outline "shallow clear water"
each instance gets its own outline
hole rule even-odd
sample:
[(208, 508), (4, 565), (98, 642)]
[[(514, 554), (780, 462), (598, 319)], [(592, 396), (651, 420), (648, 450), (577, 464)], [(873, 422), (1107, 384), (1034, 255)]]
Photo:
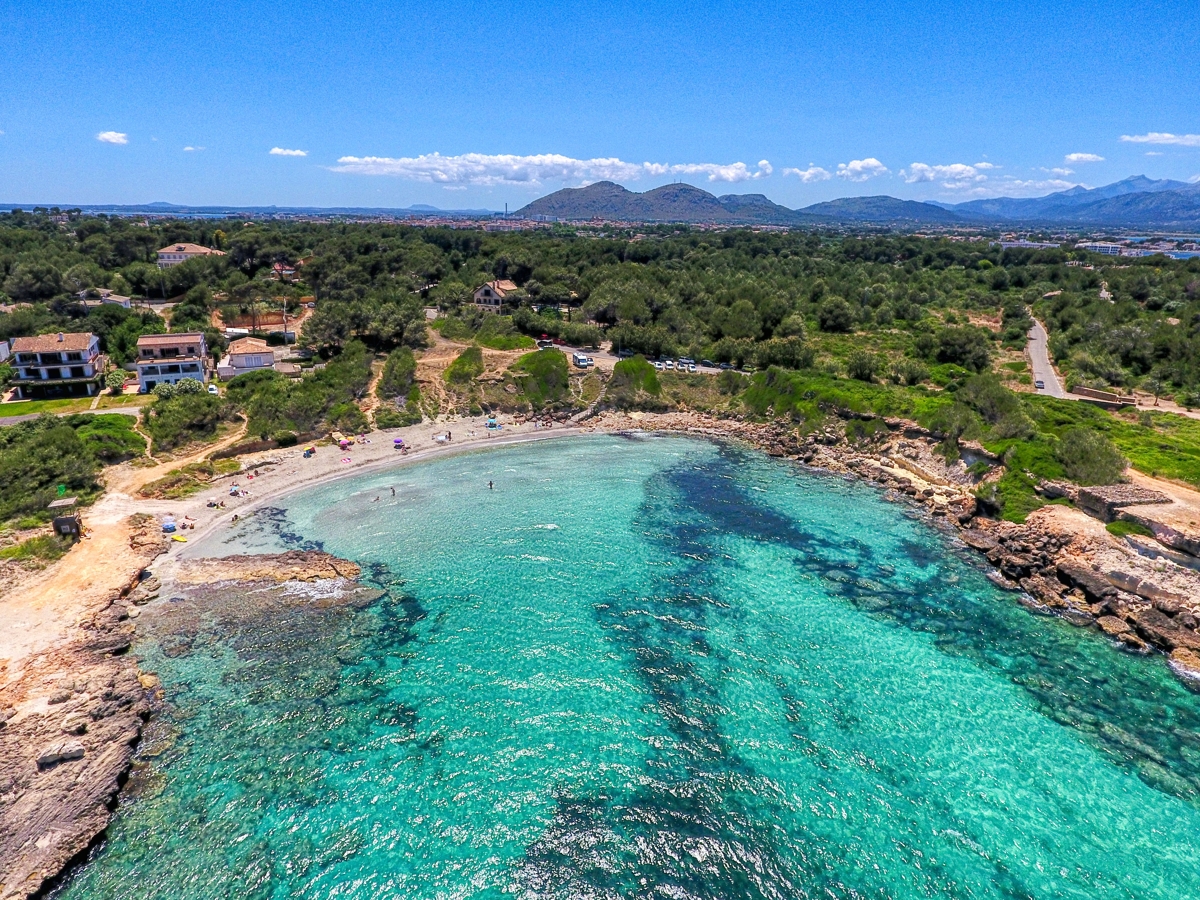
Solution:
[(167, 685), (174, 740), (155, 739), (103, 846), (60, 892), (66, 898), (445, 898), (457, 897), (1200, 898), (1200, 698), (1172, 678), (1162, 661), (1117, 653), (1101, 637), (1031, 613), (994, 588), (950, 540), (866, 486), (815, 474), (723, 445), (676, 437), (594, 438), (500, 448), (328, 485), (293, 497), (202, 549), (209, 554), (313, 545), (361, 562), (385, 596), (365, 608), (272, 606), (266, 614), (212, 618), (186, 636), (152, 631), (137, 650)]

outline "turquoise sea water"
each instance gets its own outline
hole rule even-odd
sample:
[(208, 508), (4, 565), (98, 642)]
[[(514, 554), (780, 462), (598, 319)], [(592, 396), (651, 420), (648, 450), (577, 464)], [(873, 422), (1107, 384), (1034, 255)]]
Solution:
[(361, 609), (310, 603), (270, 605), (262, 613), (207, 618), (186, 635), (152, 627), (137, 651), (166, 684), (173, 738), (149, 740), (146, 759), (103, 844), (60, 890), (63, 898), (826, 898), (1200, 898), (1200, 697), (1172, 678), (1162, 661), (1117, 653), (1102, 637), (1029, 612), (993, 587), (950, 540), (867, 486), (814, 474), (728, 446), (677, 437), (597, 437), (524, 445), (464, 455), (299, 493), (203, 548), (207, 555), (313, 545), (360, 562), (385, 596)]

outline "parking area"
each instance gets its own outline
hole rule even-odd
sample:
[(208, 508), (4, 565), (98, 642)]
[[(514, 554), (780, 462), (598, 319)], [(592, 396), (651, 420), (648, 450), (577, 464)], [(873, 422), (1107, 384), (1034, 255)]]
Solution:
[[(681, 358), (650, 360), (658, 371), (676, 371), (693, 374), (717, 375), (724, 368), (734, 368), (728, 364), (721, 366), (707, 360), (696, 360), (686, 357)], [(591, 361), (589, 368), (594, 368), (611, 373), (615, 365), (622, 357), (608, 350), (596, 349), (586, 349), (564, 346), (556, 347), (566, 354), (573, 368), (582, 369), (575, 362), (575, 357), (580, 356)], [(630, 354), (625, 354), (625, 358), (629, 358)]]

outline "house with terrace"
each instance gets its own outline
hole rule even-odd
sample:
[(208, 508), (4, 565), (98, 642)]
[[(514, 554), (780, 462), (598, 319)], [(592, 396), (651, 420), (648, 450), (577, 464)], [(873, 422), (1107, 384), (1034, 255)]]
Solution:
[(89, 396), (94, 396), (100, 392), (107, 360), (99, 351), (99, 336), (91, 333), (58, 333), (16, 338), (11, 343), (11, 363), (16, 371), (11, 383), (16, 389), (18, 399), (46, 399)]

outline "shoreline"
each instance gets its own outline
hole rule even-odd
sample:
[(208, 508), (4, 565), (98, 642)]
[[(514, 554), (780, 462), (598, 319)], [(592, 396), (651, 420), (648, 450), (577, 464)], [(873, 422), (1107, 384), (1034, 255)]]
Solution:
[[(567, 422), (544, 428), (502, 416), (505, 434), (487, 434), (483, 416), (374, 432), (347, 451), (323, 444), (314, 459), (302, 459), (303, 445), (245, 455), (242, 472), (217, 478), (206, 488), (183, 500), (144, 500), (115, 490), (85, 514), (95, 535), (37, 578), (0, 599), (1, 623), (31, 613), (23, 639), (7, 638), (0, 647), (0, 747), (0, 867), (0, 900), (38, 896), (102, 839), (143, 729), (163, 696), (156, 675), (139, 670), (137, 658), (128, 655), (141, 605), (157, 597), (158, 577), (206, 558), (188, 552), (205, 546), (222, 525), (301, 490), (459, 454), (536, 441), (633, 431), (687, 435), (734, 442), (819, 473), (866, 481), (927, 518), (929, 524), (985, 557), (991, 579), (1036, 613), (1055, 615), (1074, 625), (1099, 628), (1117, 648), (1142, 654), (1163, 651), (1174, 674), (1194, 687), (1200, 677), (1200, 638), (1195, 631), (1200, 572), (1175, 572), (1156, 565), (1105, 531), (1102, 523), (1073, 508), (1047, 505), (1021, 525), (979, 517), (971, 480), (932, 452), (932, 437), (912, 423), (888, 419), (888, 438), (873, 445), (849, 445), (839, 423), (803, 437), (778, 424), (716, 419), (695, 413), (605, 413), (580, 422)], [(161, 533), (161, 515), (190, 524), (181, 551)], [(433, 441), (434, 435), (457, 429), (462, 437), (442, 445)], [(391, 445), (401, 435), (415, 448), (402, 456)], [(229, 497), (233, 483), (249, 489), (248, 497)], [(153, 563), (155, 575), (138, 583)], [(225, 509), (205, 505), (224, 500)]]

